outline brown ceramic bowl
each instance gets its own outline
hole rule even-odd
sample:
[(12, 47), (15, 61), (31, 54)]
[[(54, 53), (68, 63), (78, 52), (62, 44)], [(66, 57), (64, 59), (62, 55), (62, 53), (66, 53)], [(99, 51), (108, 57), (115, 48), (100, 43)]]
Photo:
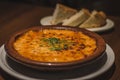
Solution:
[[(6, 52), (8, 56), (9, 57), (13, 60), (17, 62), (26, 66), (41, 70), (65, 70), (77, 68), (81, 67), (81, 66), (86, 64), (87, 63), (91, 63), (89, 62), (93, 61), (98, 58), (104, 53), (106, 48), (106, 44), (103, 38), (97, 34), (93, 32), (86, 30), (87, 29), (76, 28), (65, 26), (34, 26), (32, 27), (31, 27), (27, 29), (22, 30), (17, 32), (12, 35), (11, 36), (7, 42), (6, 41), (5, 48)], [(42, 29), (55, 29), (62, 30), (60, 29), (65, 30), (63, 29), (67, 30), (65, 29), (69, 30), (78, 31), (78, 32), (80, 31), (89, 36), (95, 39), (96, 41), (97, 48), (96, 49), (94, 52), (94, 55), (84, 58), (86, 59), (79, 60), (68, 62), (50, 62), (36, 61), (25, 58), (18, 54), (16, 50), (14, 49), (13, 44), (14, 42), (17, 38), (18, 37), (22, 34), (23, 34), (27, 31), (32, 30), (40, 30)]]

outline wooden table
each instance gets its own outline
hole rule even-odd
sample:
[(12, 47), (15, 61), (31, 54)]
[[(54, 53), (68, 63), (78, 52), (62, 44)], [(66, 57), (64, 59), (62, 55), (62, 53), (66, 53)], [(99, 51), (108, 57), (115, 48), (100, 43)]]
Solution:
[[(40, 25), (40, 19), (43, 17), (50, 15), (52, 15), (53, 11), (53, 8), (46, 7), (38, 5), (27, 4), (23, 3), (17, 3), (11, 2), (11, 3), (6, 2), (2, 2), (1, 4), (0, 2), (0, 46), (2, 46), (8, 38), (10, 35), (11, 34), (18, 30), (20, 30), (28, 27), (34, 25)], [(106, 43), (110, 45), (114, 51), (115, 53), (116, 58), (115, 61), (114, 65), (106, 72), (103, 74), (95, 78), (94, 80), (120, 80), (120, 61), (119, 63), (120, 59), (120, 40), (119, 42), (120, 38), (120, 17), (116, 16), (109, 16), (109, 18), (115, 22), (115, 24), (114, 28), (106, 32), (98, 33), (99, 34), (105, 39)], [(6, 80), (15, 80), (15, 78), (11, 76), (2, 70), (0, 68), (0, 76), (1, 76)]]

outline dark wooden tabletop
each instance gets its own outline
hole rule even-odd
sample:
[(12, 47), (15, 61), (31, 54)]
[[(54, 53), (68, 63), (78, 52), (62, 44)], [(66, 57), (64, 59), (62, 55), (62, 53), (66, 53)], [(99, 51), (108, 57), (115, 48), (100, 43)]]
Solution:
[[(12, 2), (2, 1), (4, 2), (0, 2), (0, 46), (2, 46), (11, 34), (18, 30), (19, 30), (35, 25), (40, 25), (40, 19), (46, 16), (52, 15), (54, 8), (46, 6), (42, 6), (38, 5), (23, 3)], [(107, 44), (109, 44), (114, 51), (115, 55), (115, 62), (113, 66), (106, 72), (95, 78), (92, 80), (120, 80), (120, 52), (119, 54), (120, 50), (120, 17), (118, 16), (111, 15), (107, 14), (110, 19), (114, 21), (115, 25), (114, 28), (105, 32), (97, 33), (100, 35), (104, 38)], [(16, 79), (12, 76), (11, 76), (5, 72), (1, 69), (0, 70), (0, 80), (4, 80), (2, 79), (9, 80), (14, 80)]]

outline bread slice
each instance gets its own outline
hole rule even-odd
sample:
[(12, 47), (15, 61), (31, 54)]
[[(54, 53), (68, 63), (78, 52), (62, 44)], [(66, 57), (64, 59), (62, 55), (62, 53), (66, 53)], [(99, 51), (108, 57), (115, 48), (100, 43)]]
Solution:
[(81, 9), (80, 11), (72, 16), (68, 19), (64, 21), (62, 25), (74, 26), (78, 26), (79, 25), (89, 18), (90, 17), (90, 13), (89, 10), (85, 9)]
[(78, 27), (82, 28), (91, 28), (100, 27), (106, 24), (106, 17), (105, 13), (101, 11), (99, 12), (94, 10), (93, 12), (92, 10), (92, 13), (90, 17), (82, 24)]
[(66, 6), (61, 4), (57, 4), (55, 10), (53, 14), (53, 18), (52, 19), (51, 24), (55, 25), (61, 23), (62, 23), (63, 20), (68, 18), (77, 12), (77, 10)]

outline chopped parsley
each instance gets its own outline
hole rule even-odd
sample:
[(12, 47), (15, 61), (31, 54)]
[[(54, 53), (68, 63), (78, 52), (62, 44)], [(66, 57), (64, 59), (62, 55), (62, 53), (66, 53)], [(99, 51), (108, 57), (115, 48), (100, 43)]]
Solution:
[(53, 37), (49, 38), (42, 38), (42, 41), (45, 42), (46, 42), (46, 43), (50, 48), (49, 49), (53, 51), (67, 50), (71, 45), (72, 42), (66, 40)]

